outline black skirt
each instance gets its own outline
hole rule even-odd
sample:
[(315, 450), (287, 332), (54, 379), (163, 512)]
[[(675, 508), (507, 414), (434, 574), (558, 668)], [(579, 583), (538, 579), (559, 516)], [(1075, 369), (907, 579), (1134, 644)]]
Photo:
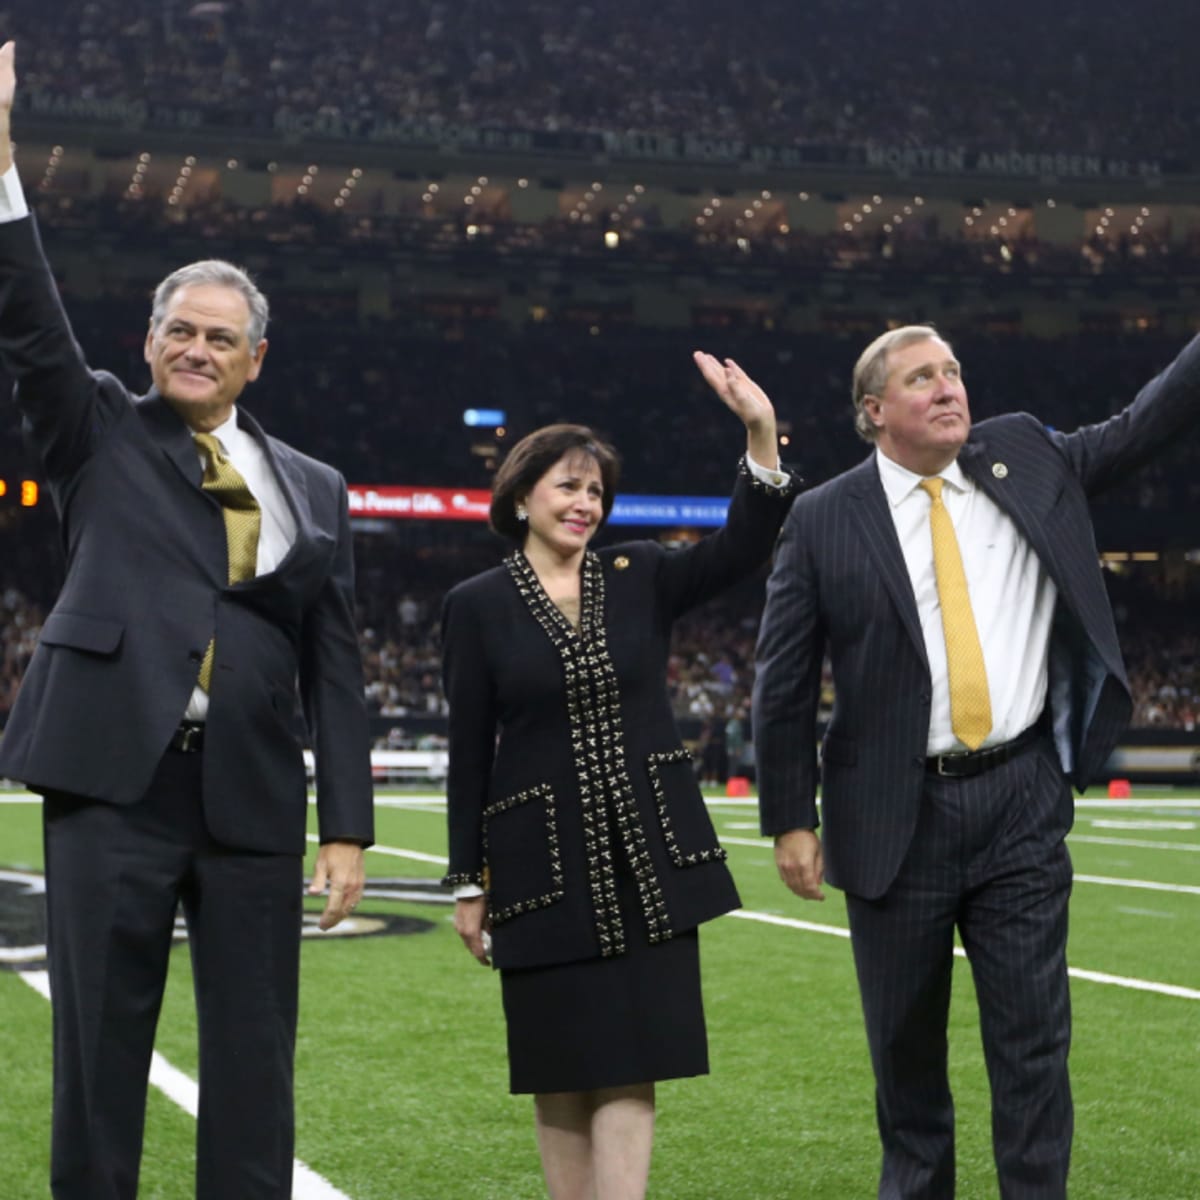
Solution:
[(620, 955), (549, 966), (501, 971), (510, 1071), (510, 1090), (513, 1094), (582, 1091), (706, 1074), (709, 1067), (700, 978), (698, 931), (694, 929), (657, 944), (649, 943), (631, 880), (618, 878), (627, 951)]

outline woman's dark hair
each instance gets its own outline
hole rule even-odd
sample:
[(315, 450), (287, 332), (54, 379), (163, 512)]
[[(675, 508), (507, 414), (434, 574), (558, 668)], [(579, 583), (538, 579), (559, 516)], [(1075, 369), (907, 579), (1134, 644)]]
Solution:
[(496, 474), (489, 514), (490, 526), (496, 533), (523, 546), (529, 526), (515, 517), (518, 499), (524, 499), (546, 472), (565, 456), (577, 453), (591, 458), (598, 466), (603, 487), (601, 527), (607, 519), (612, 509), (619, 476), (619, 460), (615, 450), (584, 425), (554, 424), (537, 430), (520, 440), (509, 452)]

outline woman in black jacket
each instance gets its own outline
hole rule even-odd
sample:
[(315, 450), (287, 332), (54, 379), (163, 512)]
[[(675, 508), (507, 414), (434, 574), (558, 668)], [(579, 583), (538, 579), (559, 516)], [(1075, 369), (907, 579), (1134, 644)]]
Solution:
[(593, 552), (587, 546), (612, 509), (618, 471), (615, 453), (584, 426), (553, 424), (519, 441), (497, 473), (490, 513), (492, 527), (518, 546), (500, 566), (461, 583), (447, 595), (443, 613), (444, 674), (450, 708), (449, 883), (456, 887), (456, 927), (473, 956), (501, 970), (512, 1092), (534, 1094), (539, 1148), (552, 1200), (635, 1200), (645, 1194), (653, 1134), (655, 1080), (707, 1073), (707, 1047), (700, 987), (697, 926), (738, 906), (739, 899), (672, 716), (665, 682), (673, 620), (758, 568), (769, 556), (796, 487), (778, 464), (775, 415), (767, 396), (734, 364), (695, 354), (705, 379), (747, 428), (747, 442), (725, 527), (684, 550), (668, 550), (653, 541), (629, 542)]

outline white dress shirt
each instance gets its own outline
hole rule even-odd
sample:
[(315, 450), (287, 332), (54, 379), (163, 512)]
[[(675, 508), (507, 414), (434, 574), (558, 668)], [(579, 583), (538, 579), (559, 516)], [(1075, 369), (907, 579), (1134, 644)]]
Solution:
[[(275, 569), (287, 554), (296, 537), (296, 522), (278, 481), (261, 446), (254, 437), (239, 427), (236, 407), (226, 422), (212, 431), (233, 467), (240, 473), (261, 508), (261, 521), (257, 552), (256, 575), (266, 574)], [(197, 684), (183, 717), (190, 721), (203, 721), (207, 715), (208, 695)], [(206, 463), (207, 456), (197, 444), (197, 454), (203, 467)]]
[[(1048, 648), (1058, 589), (1011, 519), (953, 463), (939, 474), (944, 481), (942, 498), (955, 529), (986, 669), (993, 720), (984, 748), (1011, 740), (1035, 722), (1046, 704)], [(946, 648), (935, 576), (929, 515), (932, 499), (918, 486), (923, 479), (876, 450), (876, 460), (915, 597), (932, 680), (932, 702), (927, 753), (933, 755), (966, 750), (951, 729)]]
[(0, 177), (0, 222), (7, 222), (21, 219), (29, 214), (28, 205), (21, 186), (15, 162)]

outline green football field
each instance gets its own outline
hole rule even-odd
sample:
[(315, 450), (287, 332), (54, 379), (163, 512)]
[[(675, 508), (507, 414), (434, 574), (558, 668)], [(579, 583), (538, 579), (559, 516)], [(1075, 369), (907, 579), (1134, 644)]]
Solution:
[[(444, 802), (440, 796), (380, 796), (376, 847), (367, 855), (372, 889), (357, 913), (355, 936), (316, 935), (305, 941), (297, 1075), (297, 1196), (306, 1200), (520, 1200), (544, 1195), (533, 1137), (530, 1099), (508, 1096), (497, 978), (470, 959), (451, 928), (449, 904), (422, 889), (442, 873)], [(712, 1075), (660, 1085), (658, 1131), (649, 1194), (669, 1200), (866, 1200), (875, 1194), (878, 1159), (872, 1084), (840, 894), (831, 890), (825, 904), (803, 904), (777, 882), (769, 844), (757, 836), (753, 803), (713, 799), (712, 808), (746, 907), (705, 927), (702, 940)], [(1196, 1200), (1200, 1195), (1200, 798), (1135, 789), (1133, 801), (1081, 800), (1071, 846), (1076, 872), (1070, 948), (1075, 1024), (1072, 1064), (1077, 1124), (1071, 1194), (1080, 1200)], [(22, 969), (0, 969), (0, 1198), (47, 1197), (51, 1012), (42, 992), (44, 966), (30, 957)], [(159, 1034), (140, 1196), (170, 1200), (190, 1198), (196, 1049), (187, 951), (177, 945)], [(987, 1091), (969, 970), (958, 960), (951, 1023), (951, 1066), (958, 1113), (959, 1197), (994, 1198)], [(41, 867), (40, 812), (30, 797), (0, 796), (0, 923), (18, 891), (28, 897)], [(21, 958), (20, 940), (0, 925), (0, 954)]]

